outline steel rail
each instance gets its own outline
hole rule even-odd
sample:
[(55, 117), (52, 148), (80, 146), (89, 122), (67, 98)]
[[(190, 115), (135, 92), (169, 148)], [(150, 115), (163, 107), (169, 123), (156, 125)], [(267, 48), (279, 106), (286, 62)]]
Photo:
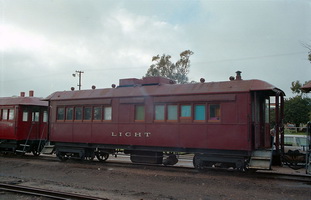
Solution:
[(108, 198), (104, 198), (89, 196), (78, 194), (68, 193), (56, 191), (49, 190), (38, 188), (31, 187), (18, 185), (15, 185), (0, 183), (0, 190), (10, 192), (23, 194), (30, 195), (46, 197), (59, 200), (109, 200)]

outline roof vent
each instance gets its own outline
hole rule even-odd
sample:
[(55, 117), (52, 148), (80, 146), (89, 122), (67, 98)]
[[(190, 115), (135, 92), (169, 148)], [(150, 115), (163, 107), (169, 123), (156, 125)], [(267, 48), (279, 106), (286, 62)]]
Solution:
[(200, 82), (203, 83), (205, 82), (205, 79), (204, 78), (200, 78)]
[(242, 72), (240, 71), (236, 71), (236, 80), (242, 80), (241, 75)]
[(95, 84), (94, 86), (93, 84), (92, 89), (95, 90), (96, 88)]
[(234, 76), (230, 76), (229, 79), (231, 81), (235, 80)]
[(73, 87), (71, 87), (71, 91), (74, 91), (76, 89)]
[(20, 95), (20, 97), (25, 97), (25, 92), (21, 92)]
[(34, 97), (34, 92), (35, 91), (31, 90), (29, 92), (29, 97)]

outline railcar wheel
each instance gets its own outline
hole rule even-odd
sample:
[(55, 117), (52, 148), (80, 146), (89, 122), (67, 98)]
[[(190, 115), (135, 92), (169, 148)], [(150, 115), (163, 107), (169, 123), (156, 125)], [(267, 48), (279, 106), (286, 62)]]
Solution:
[(93, 161), (95, 157), (94, 155), (88, 155), (90, 156), (85, 156), (81, 157), (81, 160), (88, 161)]
[(56, 155), (60, 161), (65, 161), (69, 159), (67, 158), (65, 153), (57, 152)]
[(105, 162), (109, 157), (109, 153), (103, 152), (99, 152), (95, 153), (97, 159), (101, 162)]
[(32, 152), (34, 156), (39, 156), (40, 154), (40, 153), (37, 149), (33, 149)]

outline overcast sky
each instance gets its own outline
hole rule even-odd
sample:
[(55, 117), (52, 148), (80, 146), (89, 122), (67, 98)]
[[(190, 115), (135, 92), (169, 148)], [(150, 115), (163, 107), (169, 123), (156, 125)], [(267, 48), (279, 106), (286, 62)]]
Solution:
[(19, 95), (23, 90), (27, 94), (29, 90), (35, 90), (35, 96), (45, 97), (56, 91), (68, 90), (72, 87), (78, 88), (78, 78), (71, 75), (77, 70), (84, 71), (82, 78), (82, 89), (90, 89), (93, 84), (98, 88), (110, 87), (113, 83), (118, 85), (120, 78), (142, 78), (152, 63), (151, 58), (156, 55), (168, 54), (172, 56), (171, 61), (176, 62), (181, 52), (189, 49), (195, 53), (190, 57), (191, 63), (189, 80), (199, 81), (202, 76), (207, 82), (214, 81), (225, 81), (238, 70), (242, 71), (242, 79), (262, 79), (285, 91), (288, 97), (293, 95), (290, 90), (291, 82), (298, 80), (303, 83), (311, 79), (311, 64), (307, 58), (308, 50), (301, 43), (311, 44), (311, 0), (217, 0), (212, 1), (208, 0), (197, 1), (193, 0), (130, 0), (84, 0), (0, 0), (0, 97)]

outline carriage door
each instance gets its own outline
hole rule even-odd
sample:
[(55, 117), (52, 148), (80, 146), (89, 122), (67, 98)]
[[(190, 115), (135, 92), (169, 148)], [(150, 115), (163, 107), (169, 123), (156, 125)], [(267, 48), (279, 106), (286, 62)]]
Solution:
[(40, 136), (40, 107), (33, 107), (31, 113), (31, 124), (32, 122), (31, 129), (31, 136), (30, 138), (34, 140), (38, 139)]
[(252, 116), (253, 124), (254, 129), (253, 127), (254, 136), (253, 134), (254, 147), (255, 149), (269, 147), (270, 140), (269, 135), (269, 100), (263, 93), (259, 92), (254, 92), (256, 93), (253, 93)]

